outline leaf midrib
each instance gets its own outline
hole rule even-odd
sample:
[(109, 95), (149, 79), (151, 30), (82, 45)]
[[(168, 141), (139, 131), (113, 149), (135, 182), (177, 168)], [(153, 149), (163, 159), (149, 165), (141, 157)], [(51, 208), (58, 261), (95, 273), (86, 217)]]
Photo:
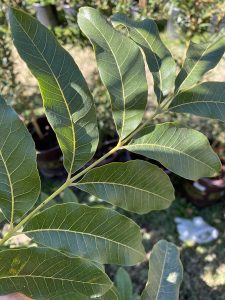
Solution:
[[(114, 53), (109, 43), (102, 33), (101, 32), (90, 19), (88, 19), (91, 24), (96, 28), (105, 41), (109, 48), (113, 56), (117, 66), (121, 82), (122, 89), (123, 101), (124, 108), (123, 109), (123, 116), (121, 133), (121, 137), (123, 136), (124, 126), (125, 126), (126, 108), (126, 100), (124, 87), (123, 83), (123, 79), (118, 62)], [(113, 31), (114, 30), (115, 29), (112, 28)], [(113, 32), (114, 35), (114, 31)], [(117, 127), (117, 124), (116, 125)]]
[[(62, 97), (64, 101), (66, 108), (67, 109), (71, 125), (72, 132), (73, 136), (73, 150), (72, 161), (70, 165), (69, 175), (71, 175), (73, 166), (75, 159), (76, 140), (75, 136), (75, 132), (73, 124), (72, 117), (69, 106), (68, 107), (67, 101), (62, 90), (57, 78), (54, 73), (51, 67), (47, 61), (44, 56), (33, 41), (31, 37), (29, 35), (24, 29), (22, 25), (17, 19), (15, 16), (17, 23), (26, 35), (30, 40), (37, 51), (41, 56), (45, 62), (51, 72), (58, 87), (60, 91)], [(57, 45), (56, 46), (57, 48)]]
[(11, 218), (10, 223), (13, 224), (14, 218), (14, 212), (15, 200), (13, 186), (11, 178), (11, 175), (9, 171), (5, 160), (4, 159), (1, 149), (0, 151), (0, 157), (3, 162), (3, 164), (4, 166), (8, 177), (10, 189), (11, 195), (12, 204), (11, 213)]
[(96, 237), (103, 240), (106, 240), (113, 243), (118, 244), (125, 248), (127, 248), (135, 252), (144, 257), (143, 253), (140, 252), (134, 249), (127, 245), (125, 245), (119, 242), (117, 242), (108, 238), (102, 237), (98, 235), (96, 235), (89, 233), (77, 231), (74, 231), (66, 229), (61, 229), (59, 228), (55, 229), (49, 228), (47, 229), (40, 229), (25, 231), (26, 235), (27, 234), (34, 232), (50, 231), (54, 231), (67, 232), (75, 234), (86, 235), (93, 237)]
[[(205, 100), (207, 101), (201, 100), (202, 101), (198, 100), (196, 101), (191, 101), (184, 103), (179, 104), (169, 107), (171, 108), (175, 108), (183, 106), (186, 106), (191, 104), (206, 103), (211, 103), (215, 105), (218, 104), (224, 104), (225, 106), (225, 101), (215, 101)], [(181, 95), (182, 97), (182, 93), (180, 95), (179, 93), (179, 97)]]
[(46, 279), (54, 280), (65, 281), (76, 283), (88, 284), (93, 285), (105, 286), (109, 286), (109, 284), (104, 284), (87, 282), (83, 281), (69, 279), (65, 279), (56, 277), (47, 276), (35, 275), (28, 274), (26, 275), (11, 275), (0, 277), (0, 282), (2, 279), (17, 278), (22, 278), (26, 277)]
[(101, 184), (116, 185), (123, 186), (137, 190), (138, 190), (145, 193), (154, 195), (155, 196), (161, 198), (166, 201), (171, 202), (171, 201), (164, 197), (158, 194), (156, 194), (152, 192), (136, 187), (126, 184), (119, 183), (115, 182), (106, 182), (102, 181), (98, 182), (90, 181), (92, 182), (81, 182), (76, 184), (76, 187), (77, 185), (79, 189), (79, 185), (96, 184)]
[(158, 299), (159, 294), (161, 290), (161, 284), (163, 277), (165, 267), (167, 254), (168, 250), (168, 244), (166, 244), (166, 251), (165, 251), (163, 263), (162, 270), (159, 283), (156, 296), (156, 299)]
[[(177, 91), (181, 90), (182, 88), (182, 87), (187, 80), (189, 78), (193, 71), (196, 67), (199, 62), (202, 58), (207, 50), (211, 47), (211, 44), (209, 44), (205, 50), (203, 52), (198, 60), (197, 60), (192, 69), (188, 74), (186, 77), (177, 89)], [(186, 71), (184, 68), (184, 64), (182, 67), (182, 69), (184, 69)], [(185, 65), (185, 62), (184, 63)]]

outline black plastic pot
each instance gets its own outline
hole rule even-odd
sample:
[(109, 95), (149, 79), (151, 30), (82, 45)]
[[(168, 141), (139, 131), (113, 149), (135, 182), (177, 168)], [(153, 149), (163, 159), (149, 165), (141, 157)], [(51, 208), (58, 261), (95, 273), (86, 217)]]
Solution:
[(222, 171), (220, 176), (213, 178), (202, 178), (197, 181), (185, 181), (184, 185), (184, 189), (188, 199), (193, 204), (197, 207), (202, 208), (207, 207), (214, 204), (224, 198), (225, 194), (225, 160), (223, 161), (222, 159)]
[(33, 6), (36, 13), (37, 18), (44, 26), (49, 27), (54, 27), (60, 24), (59, 23), (57, 16), (56, 6), (51, 4), (47, 5), (36, 3), (32, 5)]
[(37, 152), (37, 162), (38, 168), (41, 174), (47, 178), (58, 177), (66, 176), (66, 170), (64, 170), (62, 153), (59, 146), (54, 132), (50, 126), (46, 117), (38, 117), (37, 122), (41, 130), (44, 135), (44, 139), (40, 139), (35, 130), (32, 123), (28, 123), (28, 129), (32, 136), (34, 140)]

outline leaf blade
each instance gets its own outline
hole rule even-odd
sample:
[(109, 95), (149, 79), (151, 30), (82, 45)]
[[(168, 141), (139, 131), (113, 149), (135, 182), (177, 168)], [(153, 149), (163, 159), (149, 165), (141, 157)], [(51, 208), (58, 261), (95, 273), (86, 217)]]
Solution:
[(135, 21), (130, 19), (124, 14), (119, 14), (119, 13), (112, 16), (111, 19), (114, 26), (123, 25), (128, 28), (130, 37), (141, 47), (144, 52), (149, 69), (153, 76), (154, 82), (154, 89), (157, 99), (159, 103), (163, 100), (163, 97), (169, 94), (173, 88), (175, 80), (176, 72), (176, 65), (169, 51), (161, 40), (157, 26), (154, 20), (148, 18), (142, 21)]
[(151, 125), (146, 127), (127, 145), (123, 147), (130, 151), (157, 160), (164, 166), (173, 172), (182, 177), (193, 180), (196, 180), (202, 177), (211, 177), (216, 175), (219, 171), (221, 167), (220, 161), (217, 155), (213, 152), (207, 139), (204, 135), (197, 131), (192, 129), (183, 128), (173, 123), (164, 123), (154, 126)]
[(33, 299), (41, 299), (50, 297), (63, 295), (72, 291), (84, 294), (87, 296), (91, 296), (99, 294), (104, 294), (113, 285), (106, 274), (90, 261), (77, 257), (68, 257), (50, 249), (34, 247), (36, 248), (7, 249), (0, 252), (0, 260), (2, 268), (0, 276), (0, 294), (4, 295), (12, 292), (16, 292), (20, 291)]
[[(94, 261), (102, 263), (112, 263), (117, 264), (132, 265), (144, 260), (145, 254), (139, 227), (135, 223), (111, 209), (101, 208), (94, 208), (82, 205), (71, 203), (66, 203), (53, 206), (40, 213), (35, 217), (29, 221), (24, 230), (28, 236), (34, 239), (34, 241), (46, 247), (50, 247), (66, 253), (70, 255), (85, 257)], [(115, 235), (112, 231), (112, 227), (116, 233)]]
[(144, 62), (140, 51), (134, 42), (114, 29), (110, 23), (95, 9), (88, 7), (84, 7), (79, 10), (78, 17), (78, 22), (79, 26), (85, 35), (89, 38), (93, 45), (95, 50), (97, 63), (101, 78), (110, 95), (113, 115), (118, 133), (121, 139), (126, 137), (130, 133), (139, 125), (142, 119), (147, 100), (147, 83), (145, 75)]
[(176, 90), (184, 90), (191, 87), (199, 81), (205, 73), (214, 68), (223, 56), (225, 49), (225, 37), (219, 37), (208, 43), (202, 44), (196, 44), (191, 41), (188, 49), (186, 54), (186, 58), (182, 67), (177, 77), (175, 82), (175, 86)]
[(63, 153), (64, 161), (64, 165), (68, 173), (72, 174), (92, 158), (97, 146), (98, 140), (98, 133), (94, 105), (93, 100), (86, 83), (79, 69), (74, 61), (67, 51), (61, 47), (51, 32), (36, 20), (24, 12), (11, 8), (9, 11), (9, 18), (11, 31), (14, 39), (14, 43), (20, 55), (38, 81), (42, 96), (47, 117), (56, 134), (58, 141)]
[[(157, 210), (166, 208), (170, 205), (174, 198), (174, 190), (168, 176), (158, 167), (147, 162), (139, 160), (135, 160), (133, 161), (129, 161), (125, 163), (111, 163), (107, 165), (93, 169), (86, 174), (76, 185), (78, 188), (112, 204), (127, 210), (141, 214), (146, 213), (152, 210)], [(149, 184), (150, 179), (152, 184)]]
[(179, 299), (179, 288), (182, 280), (183, 274), (183, 270), (181, 262), (179, 256), (179, 251), (175, 245), (164, 240), (161, 240), (154, 246), (150, 256), (149, 262), (149, 266), (148, 281), (144, 290), (141, 296), (141, 300), (156, 300), (165, 299), (172, 300)]
[(129, 275), (126, 270), (121, 267), (120, 267), (117, 272), (115, 278), (115, 283), (117, 287), (120, 297), (121, 300), (128, 300), (132, 299), (133, 293), (133, 288), (131, 280)]
[(38, 173), (36, 162), (36, 152), (34, 143), (31, 136), (23, 123), (19, 118), (16, 113), (11, 107), (7, 105), (3, 98), (0, 95), (0, 177), (0, 206), (4, 215), (9, 222), (13, 223), (24, 215), (28, 210), (32, 208), (36, 201), (40, 192), (40, 179)]
[(221, 121), (225, 121), (225, 82), (205, 82), (198, 85), (193, 88), (189, 89), (178, 94), (173, 100), (168, 109), (175, 112), (180, 112), (189, 113), (203, 117), (221, 120)]

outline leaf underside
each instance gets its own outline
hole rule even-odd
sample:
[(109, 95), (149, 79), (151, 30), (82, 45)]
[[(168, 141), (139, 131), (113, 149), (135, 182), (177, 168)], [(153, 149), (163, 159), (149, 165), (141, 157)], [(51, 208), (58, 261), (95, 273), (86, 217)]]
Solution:
[(208, 43), (202, 44), (196, 44), (191, 41), (187, 51), (185, 60), (183, 65), (177, 77), (175, 82), (175, 86), (176, 90), (184, 90), (189, 88), (195, 84), (201, 79), (204, 74), (215, 67), (223, 56), (225, 49), (225, 37), (218, 37), (212, 41)]
[(97, 63), (101, 78), (109, 93), (111, 101), (113, 115), (118, 134), (122, 140), (124, 138), (130, 133), (139, 125), (142, 119), (147, 100), (147, 84), (143, 58), (138, 46), (134, 42), (124, 35), (114, 29), (111, 23), (96, 10), (89, 7), (84, 7), (79, 10), (78, 19), (79, 26), (83, 32), (89, 39), (93, 45), (96, 56)]
[(179, 300), (179, 290), (183, 275), (183, 268), (179, 256), (179, 251), (175, 245), (164, 240), (161, 240), (154, 246), (150, 256), (149, 263), (148, 281), (144, 290), (141, 297), (141, 300)]
[(36, 162), (36, 152), (34, 143), (31, 136), (23, 123), (19, 118), (16, 113), (11, 107), (7, 105), (3, 98), (0, 97), (0, 208), (6, 219), (12, 223), (24, 216), (27, 211), (32, 208), (36, 201), (40, 192), (40, 182)]
[(183, 128), (173, 123), (164, 123), (155, 126), (151, 125), (147, 126), (141, 131), (138, 134), (125, 148), (130, 151), (158, 161), (165, 167), (177, 174), (187, 179), (196, 180), (202, 177), (209, 177), (216, 176), (220, 170), (221, 166), (220, 160), (216, 154), (212, 149), (206, 137), (198, 131), (191, 129)]
[(145, 254), (139, 227), (132, 221), (111, 209), (101, 208), (94, 208), (83, 205), (72, 203), (55, 205), (32, 218), (25, 227), (24, 232), (36, 242), (42, 245), (65, 252), (70, 255), (85, 257), (97, 262), (104, 263), (110, 263), (126, 265), (133, 265), (139, 262), (143, 261)]
[(176, 64), (169, 51), (161, 40), (157, 26), (155, 22), (151, 19), (146, 19), (142, 21), (135, 21), (129, 18), (124, 14), (116, 14), (111, 17), (114, 26), (123, 25), (128, 29), (130, 38), (134, 40), (142, 49), (145, 55), (147, 64), (149, 69), (153, 76), (154, 82), (154, 90), (157, 97), (158, 103), (162, 102), (163, 98), (170, 93), (173, 88), (176, 74)]
[(169, 109), (174, 112), (180, 112), (189, 113), (203, 117), (205, 117), (225, 121), (225, 82), (205, 82), (198, 85), (193, 88), (187, 90), (180, 93), (175, 97), (170, 105)]
[(174, 190), (169, 178), (160, 168), (147, 162), (139, 160), (134, 160), (123, 163), (111, 163), (107, 165), (93, 169), (86, 174), (76, 185), (76, 187), (112, 204), (126, 210), (142, 214), (155, 210), (160, 210), (169, 207), (174, 199)]
[(20, 55), (38, 81), (43, 99), (44, 106), (48, 120), (56, 134), (60, 146), (63, 153), (64, 165), (69, 174), (72, 174), (90, 160), (94, 154), (98, 143), (98, 134), (95, 110), (93, 100), (86, 83), (79, 69), (73, 59), (65, 49), (61, 47), (52, 33), (38, 21), (24, 12), (16, 9), (10, 9), (9, 14), (10, 25), (15, 45)]
[(72, 258), (61, 254), (59, 252), (44, 248), (35, 248), (10, 249), (4, 250), (0, 252), (0, 263), (1, 267), (0, 282), (0, 295), (4, 295), (15, 292), (20, 292), (34, 299), (47, 299), (73, 292), (83, 294), (87, 296), (102, 295), (111, 287), (112, 283), (105, 273), (90, 261), (77, 257)]

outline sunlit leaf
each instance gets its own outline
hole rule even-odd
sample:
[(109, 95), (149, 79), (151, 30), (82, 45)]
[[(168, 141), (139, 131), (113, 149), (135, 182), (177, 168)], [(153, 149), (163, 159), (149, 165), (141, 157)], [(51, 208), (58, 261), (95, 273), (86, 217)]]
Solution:
[(208, 43), (204, 43), (196, 44), (191, 41), (188, 49), (186, 54), (186, 58), (182, 67), (175, 81), (176, 89), (183, 90), (189, 88), (195, 84), (201, 79), (204, 74), (215, 67), (223, 56), (225, 49), (225, 37), (219, 37), (215, 39)]
[(79, 69), (73, 59), (65, 49), (61, 47), (52, 33), (35, 19), (24, 12), (16, 9), (10, 9), (9, 16), (10, 25), (15, 45), (20, 55), (38, 81), (40, 88), (47, 117), (56, 134), (58, 140), (63, 153), (65, 167), (69, 174), (73, 173), (91, 159), (96, 149), (98, 141), (98, 132), (96, 122), (96, 115), (92, 97), (85, 81)]
[(87, 296), (101, 295), (111, 288), (112, 284), (110, 280), (106, 274), (94, 264), (90, 261), (82, 258), (76, 257), (72, 258), (59, 253), (59, 252), (44, 248), (24, 248), (22, 249), (9, 249), (0, 251), (0, 263), (1, 267), (0, 280), (0, 295), (5, 295), (10, 293), (19, 291), (32, 298), (33, 299), (47, 299), (73, 292), (83, 294)]
[(120, 208), (141, 214), (149, 212), (153, 210), (160, 210), (169, 207), (174, 199), (174, 190), (169, 178), (160, 168), (147, 162), (139, 160), (135, 160), (124, 163), (112, 163), (94, 169), (88, 172), (76, 185), (79, 189), (81, 189)]
[(154, 87), (155, 93), (159, 102), (163, 101), (163, 97), (169, 94), (173, 88), (176, 74), (176, 64), (169, 51), (161, 40), (157, 26), (155, 22), (151, 19), (147, 19), (140, 21), (135, 21), (130, 19), (124, 14), (116, 14), (111, 17), (114, 26), (123, 25), (129, 30), (129, 34), (132, 39), (141, 47), (144, 52), (149, 69), (153, 75), (154, 83)]
[(145, 254), (139, 227), (132, 221), (111, 209), (101, 208), (94, 208), (83, 205), (71, 203), (56, 205), (40, 213), (30, 220), (23, 231), (36, 242), (48, 247), (54, 248), (72, 255), (85, 257), (97, 262), (130, 265), (143, 261)]
[(141, 131), (138, 134), (128, 145), (124, 146), (127, 150), (137, 153), (158, 161), (164, 166), (175, 173), (185, 178), (195, 180), (201, 177), (206, 177), (214, 176), (219, 172), (221, 165), (219, 158), (212, 149), (206, 137), (201, 133), (192, 129), (183, 128), (173, 123), (165, 123), (154, 126), (153, 124), (146, 127)]
[(154, 246), (150, 256), (149, 263), (148, 281), (144, 290), (141, 297), (141, 300), (179, 300), (179, 290), (183, 275), (183, 270), (181, 262), (179, 256), (179, 251), (175, 245), (166, 241), (161, 240)]
[(79, 10), (78, 19), (78, 24), (85, 35), (89, 38), (93, 45), (96, 55), (99, 72), (102, 80), (109, 92), (111, 100), (113, 115), (118, 133), (121, 138), (125, 137), (130, 133), (138, 126), (142, 119), (147, 100), (147, 85), (143, 57), (137, 45), (127, 37), (114, 29), (110, 22), (109, 22), (95, 9), (88, 7), (84, 7)]
[(0, 97), (0, 207), (4, 215), (9, 222), (14, 222), (23, 216), (26, 212), (32, 208), (36, 201), (40, 192), (40, 181), (37, 169), (36, 160), (36, 152), (34, 143), (31, 136), (23, 123), (19, 118), (16, 113), (11, 107), (7, 105), (3, 98)]

